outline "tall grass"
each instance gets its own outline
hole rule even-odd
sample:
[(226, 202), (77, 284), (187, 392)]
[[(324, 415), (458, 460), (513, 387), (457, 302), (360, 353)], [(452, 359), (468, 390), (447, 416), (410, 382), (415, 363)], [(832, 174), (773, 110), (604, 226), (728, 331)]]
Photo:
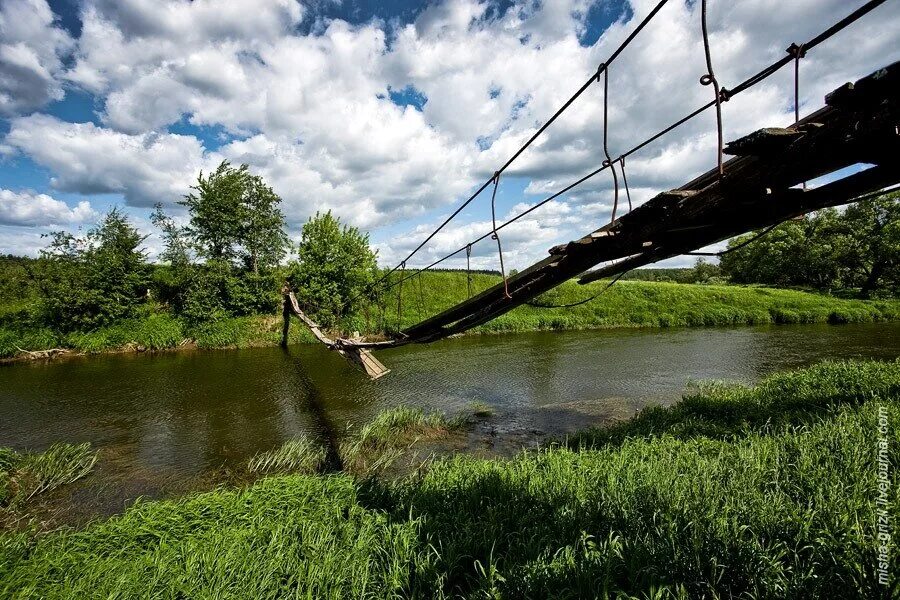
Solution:
[(384, 471), (403, 455), (404, 451), (421, 440), (432, 440), (445, 437), (452, 431), (462, 427), (466, 421), (463, 415), (449, 418), (439, 412), (426, 412), (420, 408), (399, 406), (381, 412), (372, 420), (355, 431), (351, 430), (340, 443), (339, 453), (345, 470), (358, 474), (368, 475)]
[[(397, 480), (355, 479), (346, 475), (272, 477), (240, 491), (220, 490), (175, 501), (139, 504), (122, 515), (80, 530), (52, 534), (36, 539), (0, 537), (0, 596), (16, 598), (67, 597), (585, 598), (755, 598), (828, 599), (892, 597), (875, 579), (875, 447), (878, 407), (886, 407), (890, 421), (890, 461), (900, 461), (900, 363), (836, 363), (770, 378), (753, 388), (715, 385), (693, 393), (681, 403), (604, 432), (597, 430), (573, 447), (553, 447), (502, 462), (462, 456), (433, 464), (423, 473)], [(420, 423), (420, 418), (398, 413), (381, 420), (393, 426)], [(889, 512), (900, 515), (900, 495), (893, 493)], [(900, 536), (900, 523), (893, 519), (893, 533)]]
[(286, 442), (276, 449), (258, 454), (251, 459), (248, 464), (248, 470), (255, 474), (294, 473), (304, 473), (309, 474), (317, 472), (324, 463), (326, 453), (324, 447), (307, 438), (298, 438)]
[(89, 443), (75, 444), (58, 443), (53, 445), (44, 452), (20, 454), (9, 448), (0, 448), (0, 507), (11, 506), (26, 502), (35, 496), (51, 491), (63, 485), (74, 482), (90, 473), (97, 460), (97, 452), (93, 451)]
[(0, 598), (214, 598), (395, 598), (409, 577), (409, 566), (417, 549), (414, 522), (394, 522), (386, 514), (361, 507), (353, 481), (345, 477), (315, 477), (295, 475), (265, 479), (247, 490), (211, 492), (176, 501), (139, 503), (120, 516), (94, 525), (82, 532), (65, 532), (40, 538), (36, 544), (9, 543), (0, 562)]

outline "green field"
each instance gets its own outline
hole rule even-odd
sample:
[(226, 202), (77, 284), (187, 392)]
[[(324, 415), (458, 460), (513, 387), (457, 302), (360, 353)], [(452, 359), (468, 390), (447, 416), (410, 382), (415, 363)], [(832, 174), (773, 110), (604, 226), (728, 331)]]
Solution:
[[(272, 476), (242, 489), (227, 488), (170, 501), (140, 503), (118, 516), (83, 528), (40, 535), (27, 532), (0, 534), (0, 596), (15, 598), (400, 598), (583, 598), (878, 598), (891, 596), (875, 579), (876, 438), (879, 412), (891, 420), (889, 458), (895, 466), (900, 456), (900, 363), (828, 363), (797, 372), (775, 375), (753, 388), (719, 384), (702, 387), (671, 408), (649, 408), (627, 423), (589, 431), (560, 445), (504, 461), (456, 457), (399, 479), (353, 477), (346, 474)], [(900, 495), (895, 474), (890, 503), (894, 540), (899, 534)], [(311, 453), (305, 448), (282, 453), (282, 465)]]
[[(593, 301), (573, 308), (541, 308), (526, 304), (472, 331), (480, 333), (633, 327), (724, 326), (796, 323), (845, 323), (900, 319), (900, 300), (851, 300), (793, 290), (725, 285), (702, 285), (636, 281), (620, 281)], [(57, 347), (83, 352), (138, 349), (157, 350), (189, 344), (205, 348), (265, 346), (278, 344), (281, 333), (280, 314), (235, 318), (189, 327), (167, 312), (154, 312), (148, 308), (146, 316), (87, 333), (58, 334), (49, 329), (19, 329), (8, 318), (0, 328), (0, 358), (16, 356), (22, 350), (38, 350)], [(406, 327), (468, 298), (466, 275), (462, 272), (428, 272), (402, 284), (402, 302), (398, 302), (399, 285), (387, 293), (383, 300), (344, 324), (345, 331), (375, 332)], [(570, 281), (538, 298), (534, 304), (552, 305), (567, 304), (590, 297), (606, 286), (606, 281), (583, 286)], [(496, 275), (472, 274), (473, 293), (483, 290), (499, 281)], [(312, 338), (296, 321), (292, 327), (292, 342), (312, 342)]]

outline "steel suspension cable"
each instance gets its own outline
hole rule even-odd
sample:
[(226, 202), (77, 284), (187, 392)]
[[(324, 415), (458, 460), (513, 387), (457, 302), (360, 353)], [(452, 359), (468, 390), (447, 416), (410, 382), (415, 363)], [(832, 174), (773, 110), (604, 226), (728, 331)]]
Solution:
[[(805, 50), (803, 44), (792, 43), (786, 50), (794, 59), (794, 103), (795, 125), (799, 123), (799, 71), (800, 59), (805, 57)], [(804, 191), (807, 187), (805, 180), (802, 184)]]
[(472, 279), (470, 263), (471, 252), (472, 244), (467, 244), (466, 248), (466, 261), (467, 281), (467, 285), (468, 297), (471, 298), (472, 294)]
[(397, 311), (398, 325), (398, 331), (402, 330), (402, 285), (404, 280), (403, 275), (406, 265), (404, 260), (400, 265), (400, 269), (401, 275), (398, 284), (399, 285), (398, 292), (398, 307)]
[(629, 189), (625, 168), (625, 157), (623, 156), (619, 158), (620, 168), (622, 172), (622, 177), (628, 203), (628, 208), (630, 213), (632, 210), (632, 202)]
[(549, 309), (558, 308), (569, 308), (579, 306), (587, 303), (597, 298), (606, 292), (626, 274), (631, 270), (627, 270), (615, 276), (608, 284), (595, 294), (585, 299), (571, 303), (558, 305), (544, 305), (531, 302), (525, 303), (535, 308)]
[(722, 111), (721, 105), (722, 101), (722, 97), (719, 83), (715, 76), (712, 62), (707, 23), (707, 0), (701, 0), (701, 26), (704, 50), (707, 69), (707, 73), (700, 78), (701, 85), (706, 86), (712, 85), (714, 93), (714, 100), (716, 111), (717, 133), (717, 162), (718, 174), (720, 178), (723, 176), (723, 153), (724, 145), (723, 134)]
[[(807, 52), (850, 25), (888, 0), (870, 0), (869, 2), (802, 45)], [(789, 55), (776, 61), (731, 89), (720, 87), (720, 93), (723, 102), (768, 78), (791, 60)], [(716, 105), (713, 99), (620, 155), (619, 160), (626, 158), (639, 151), (653, 142)], [(516, 216), (497, 226), (498, 231), (524, 217), (599, 174), (609, 166), (603, 165), (532, 206)], [(426, 270), (438, 265), (464, 251), (466, 246), (462, 247), (434, 261), (416, 272)], [(474, 245), (492, 235), (491, 231), (472, 241)], [(392, 283), (385, 289), (389, 289), (398, 283)]]
[[(590, 77), (540, 128), (495, 172), (502, 174), (562, 113), (596, 81), (595, 75)], [(406, 262), (411, 258), (490, 185), (493, 180), (493, 177), (486, 181), (466, 200), (413, 250), (400, 262)], [(631, 42), (657, 14), (669, 0), (660, 0), (648, 14), (616, 49), (604, 63), (607, 66), (612, 63)], [(399, 263), (372, 285), (377, 285), (400, 267)]]
[(491, 238), (497, 242), (501, 274), (504, 285), (504, 297), (511, 299), (508, 288), (508, 283), (505, 271), (502, 247), (500, 239), (497, 231), (496, 212), (495, 205), (497, 188), (499, 184), (500, 175), (499, 170), (494, 176), (494, 183), (491, 200), (491, 210), (493, 230)]
[(602, 164), (605, 167), (609, 167), (612, 175), (614, 186), (614, 202), (611, 214), (611, 223), (615, 221), (618, 202), (619, 189), (616, 171), (612, 163), (611, 157), (608, 148), (608, 86), (609, 72), (606, 64), (601, 64), (598, 70), (597, 77), (599, 80), (600, 74), (599, 70), (602, 69), (604, 79), (603, 100), (603, 150), (606, 157)]

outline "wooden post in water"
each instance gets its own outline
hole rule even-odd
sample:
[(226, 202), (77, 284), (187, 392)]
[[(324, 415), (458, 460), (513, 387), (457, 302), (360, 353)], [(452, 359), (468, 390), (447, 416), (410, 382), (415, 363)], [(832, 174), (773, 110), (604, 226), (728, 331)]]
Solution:
[(290, 319), (292, 312), (290, 304), (289, 294), (290, 290), (289, 286), (286, 284), (282, 287), (283, 303), (283, 324), (281, 346), (285, 348), (288, 346), (288, 341), (290, 325)]

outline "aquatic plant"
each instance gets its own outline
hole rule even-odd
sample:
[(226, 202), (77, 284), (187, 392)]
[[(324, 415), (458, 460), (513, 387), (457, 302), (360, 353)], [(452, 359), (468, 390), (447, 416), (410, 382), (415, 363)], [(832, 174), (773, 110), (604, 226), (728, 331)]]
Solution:
[(91, 471), (96, 462), (98, 453), (92, 450), (89, 443), (76, 444), (56, 443), (43, 452), (21, 454), (9, 448), (0, 448), (0, 506), (26, 502), (35, 496), (81, 479)]
[(248, 470), (253, 474), (296, 473), (314, 473), (318, 471), (324, 462), (326, 453), (324, 447), (307, 438), (299, 438), (287, 441), (283, 445), (276, 449), (258, 454), (251, 459), (248, 464)]
[(382, 471), (392, 464), (403, 455), (405, 449), (424, 439), (432, 440), (446, 436), (450, 432), (463, 426), (467, 419), (462, 415), (450, 418), (438, 412), (426, 412), (421, 408), (398, 406), (381, 412), (372, 420), (355, 431), (351, 429), (340, 444), (339, 453), (346, 469), (359, 474), (370, 474)]

